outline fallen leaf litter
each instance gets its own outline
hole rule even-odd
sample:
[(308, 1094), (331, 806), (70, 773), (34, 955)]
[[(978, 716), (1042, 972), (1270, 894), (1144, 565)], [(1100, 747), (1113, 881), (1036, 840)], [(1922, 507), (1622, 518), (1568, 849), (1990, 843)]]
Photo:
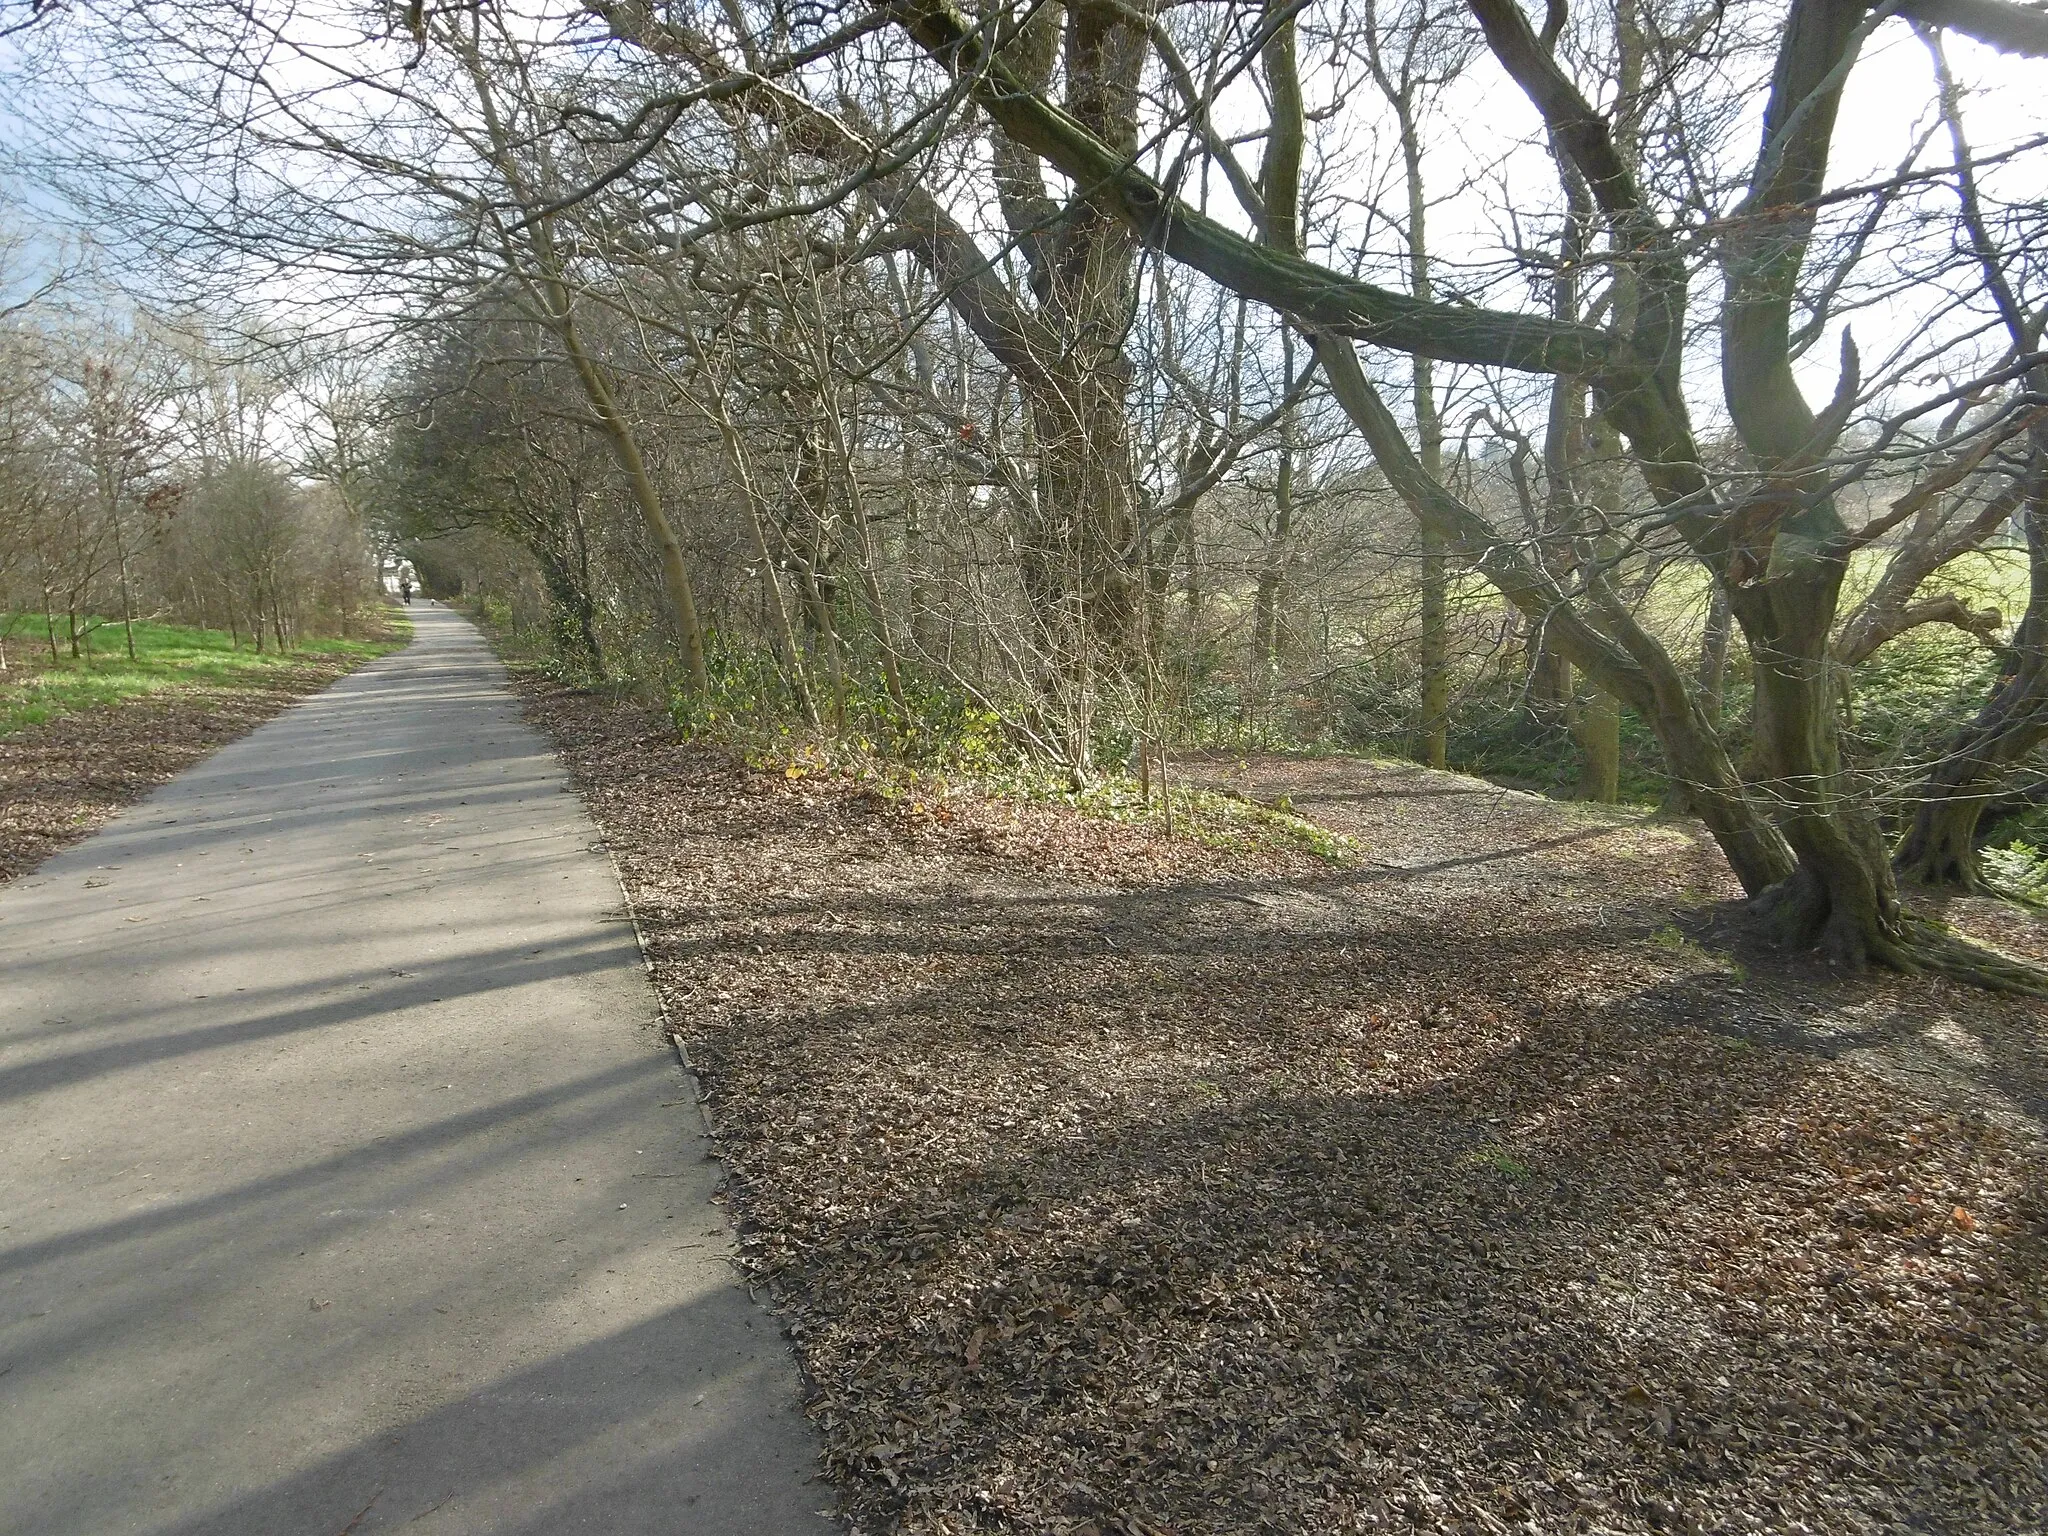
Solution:
[[(526, 681), (529, 710), (561, 743), (629, 883), (664, 999), (707, 1091), (745, 1270), (788, 1326), (844, 1510), (860, 1531), (1139, 1533), (1327, 1531), (2013, 1531), (2048, 1526), (2048, 1308), (2038, 1125), (1972, 1112), (1970, 1095), (2039, 1082), (2042, 1013), (2030, 1006), (1900, 977), (1843, 981), (1746, 953), (1753, 975), (1708, 942), (1730, 891), (1713, 855), (1677, 825), (1577, 811), (1450, 776), (1361, 764), (1193, 763), (1188, 772), (1297, 806), (1358, 840), (1346, 868), (1281, 851), (1230, 854), (1052, 808), (951, 795), (940, 814), (829, 774), (769, 775), (676, 741), (663, 720), (631, 705)], [(1967, 1020), (1999, 1048), (1983, 1082), (1945, 1077), (1922, 1096), (1814, 1047), (1826, 1020), (1929, 1015)], [(1793, 1049), (1771, 1034), (1793, 1013), (1807, 1030)]]

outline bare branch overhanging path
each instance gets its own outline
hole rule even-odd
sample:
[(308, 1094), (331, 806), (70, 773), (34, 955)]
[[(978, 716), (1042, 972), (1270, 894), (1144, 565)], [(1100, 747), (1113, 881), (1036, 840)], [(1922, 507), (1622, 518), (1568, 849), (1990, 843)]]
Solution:
[(4, 1536), (532, 1532), (821, 1532), (829, 1528), (795, 1366), (774, 1325), (735, 1284), (697, 1113), (652, 1024), (655, 1005), (599, 836), (545, 745), (520, 720), (495, 661), (467, 623), (442, 609), (416, 606), (417, 640), (223, 751), (0, 896), (0, 1529)]

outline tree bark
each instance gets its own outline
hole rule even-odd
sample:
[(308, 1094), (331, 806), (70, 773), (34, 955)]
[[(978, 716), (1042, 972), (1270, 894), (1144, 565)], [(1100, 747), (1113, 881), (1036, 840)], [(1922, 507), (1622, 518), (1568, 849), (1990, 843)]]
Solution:
[(543, 281), (549, 300), (549, 318), (626, 481), (628, 492), (654, 545), (684, 661), (688, 690), (702, 697), (709, 689), (703, 631), (685, 554), (638, 441), (607, 378), (586, 351), (572, 313), (566, 285), (551, 279)]
[(1747, 196), (1720, 250), (1725, 285), (1721, 319), (1722, 390), (1738, 435), (1757, 467), (1757, 486), (1728, 520), (1730, 608), (1748, 639), (1754, 674), (1753, 732), (1763, 794), (1799, 863), (1793, 876), (1759, 898), (1758, 913), (1788, 947), (1815, 948), (1848, 970), (1879, 961), (1912, 970), (1917, 965), (1871, 805), (1842, 771), (1837, 720), (1838, 683), (1829, 639), (1847, 567), (1846, 530), (1818, 461), (1840, 430), (1811, 410), (1793, 374), (1789, 336), (1790, 313), (1815, 218), (1809, 210), (1760, 219), (1757, 210), (1806, 209), (1823, 187), (1843, 74), (1867, 10), (1856, 0), (1794, 0), (1781, 37), (1759, 156)]
[(1760, 897), (1757, 909), (1778, 938), (1790, 948), (1818, 948), (1833, 964), (1856, 970), (1875, 961), (1912, 967), (1892, 870), (1869, 803), (1845, 778), (1840, 757), (1836, 709), (1837, 684), (1826, 632), (1844, 570), (1840, 563), (1812, 562), (1805, 569), (1731, 593), (1731, 606), (1751, 637), (1756, 685), (1752, 721), (1762, 792), (1800, 865), (1794, 876)]
[(1449, 701), (1447, 567), (1444, 542), (1434, 530), (1424, 526), (1421, 530), (1420, 581), (1420, 632), (1419, 659), (1421, 679), (1420, 737), (1422, 762), (1433, 769), (1447, 768), (1447, 734)]
[(1526, 691), (1532, 713), (1541, 724), (1554, 727), (1565, 718), (1573, 692), (1572, 664), (1551, 642), (1538, 621), (1531, 621), (1532, 640), (1528, 663)]
[(1621, 706), (1611, 693), (1595, 688), (1575, 703), (1573, 733), (1582, 754), (1575, 790), (1577, 800), (1611, 804), (1619, 799), (1620, 733)]
[(1291, 556), (1294, 513), (1293, 480), (1296, 456), (1291, 442), (1283, 440), (1275, 484), (1273, 509), (1256, 578), (1253, 602), (1249, 689), (1251, 712), (1256, 717), (1269, 710), (1274, 702), (1279, 668), (1280, 611), (1287, 564)]
[(1702, 636), (1701, 653), (1697, 671), (1702, 707), (1710, 721), (1719, 726), (1723, 713), (1729, 643), (1732, 637), (1732, 618), (1725, 589), (1715, 580)]

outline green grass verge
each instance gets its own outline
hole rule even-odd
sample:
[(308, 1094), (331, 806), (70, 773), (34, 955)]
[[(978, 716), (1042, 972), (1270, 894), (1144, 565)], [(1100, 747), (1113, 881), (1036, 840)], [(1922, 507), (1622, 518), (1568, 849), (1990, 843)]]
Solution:
[(941, 800), (958, 788), (997, 799), (1065, 806), (1088, 818), (1151, 827), (1202, 845), (1226, 851), (1256, 852), (1266, 850), (1305, 852), (1337, 866), (1350, 862), (1358, 851), (1353, 839), (1297, 814), (1285, 799), (1267, 805), (1235, 793), (1180, 783), (1172, 784), (1170, 811), (1167, 796), (1155, 785), (1148, 796), (1134, 777), (1112, 773), (1076, 789), (1064, 773), (1036, 762), (1018, 762), (969, 770), (955, 764), (942, 769), (911, 764), (875, 753), (871, 744), (792, 739), (772, 746), (741, 749), (742, 758), (753, 768), (793, 780), (819, 774), (844, 774), (890, 802)]
[(44, 634), (39, 614), (17, 622), (7, 642), (9, 670), (0, 676), (0, 735), (76, 712), (148, 693), (193, 686), (230, 686), (254, 684), (317, 657), (349, 656), (366, 659), (401, 647), (409, 627), (401, 621), (393, 638), (377, 640), (315, 639), (286, 654), (237, 649), (227, 632), (143, 621), (135, 624), (136, 659), (127, 657), (124, 633), (118, 623), (106, 623), (92, 635), (93, 651), (90, 659), (51, 661), (47, 651), (34, 649)]
[(1232, 851), (1254, 851), (1270, 848), (1307, 852), (1332, 864), (1345, 864), (1357, 853), (1354, 840), (1295, 813), (1286, 797), (1270, 804), (1206, 787), (1176, 784), (1171, 787), (1171, 812), (1165, 794), (1144, 795), (1136, 778), (1118, 774), (1078, 791), (1065, 790), (1049, 796), (1095, 818), (1167, 828), (1206, 846)]

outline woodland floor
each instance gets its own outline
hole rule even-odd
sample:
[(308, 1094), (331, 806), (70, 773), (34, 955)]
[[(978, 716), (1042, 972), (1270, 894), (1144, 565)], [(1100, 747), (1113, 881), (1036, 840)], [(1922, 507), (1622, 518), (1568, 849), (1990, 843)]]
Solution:
[(177, 686), (96, 705), (0, 735), (0, 883), (25, 875), (53, 853), (91, 834), (120, 811), (188, 767), (372, 658), (366, 653), (309, 653), (291, 663), (238, 676), (234, 681)]
[[(529, 711), (560, 740), (627, 878), (666, 1003), (708, 1093), (746, 1266), (787, 1320), (846, 1513), (861, 1532), (1169, 1533), (1396, 1531), (2011, 1531), (2048, 1529), (2048, 1205), (2041, 1160), (2048, 1073), (2041, 1007), (1902, 977), (1846, 981), (1747, 947), (1717, 855), (1683, 824), (1564, 806), (1457, 776), (1342, 759), (1189, 762), (1179, 771), (1294, 807), (1357, 840), (1341, 865), (1289, 852), (1231, 853), (1050, 807), (974, 798), (892, 799), (841, 776), (773, 776), (676, 741), (665, 720), (634, 706), (526, 681)], [(2042, 953), (2048, 936), (2031, 918), (1968, 903), (1948, 916)]]

